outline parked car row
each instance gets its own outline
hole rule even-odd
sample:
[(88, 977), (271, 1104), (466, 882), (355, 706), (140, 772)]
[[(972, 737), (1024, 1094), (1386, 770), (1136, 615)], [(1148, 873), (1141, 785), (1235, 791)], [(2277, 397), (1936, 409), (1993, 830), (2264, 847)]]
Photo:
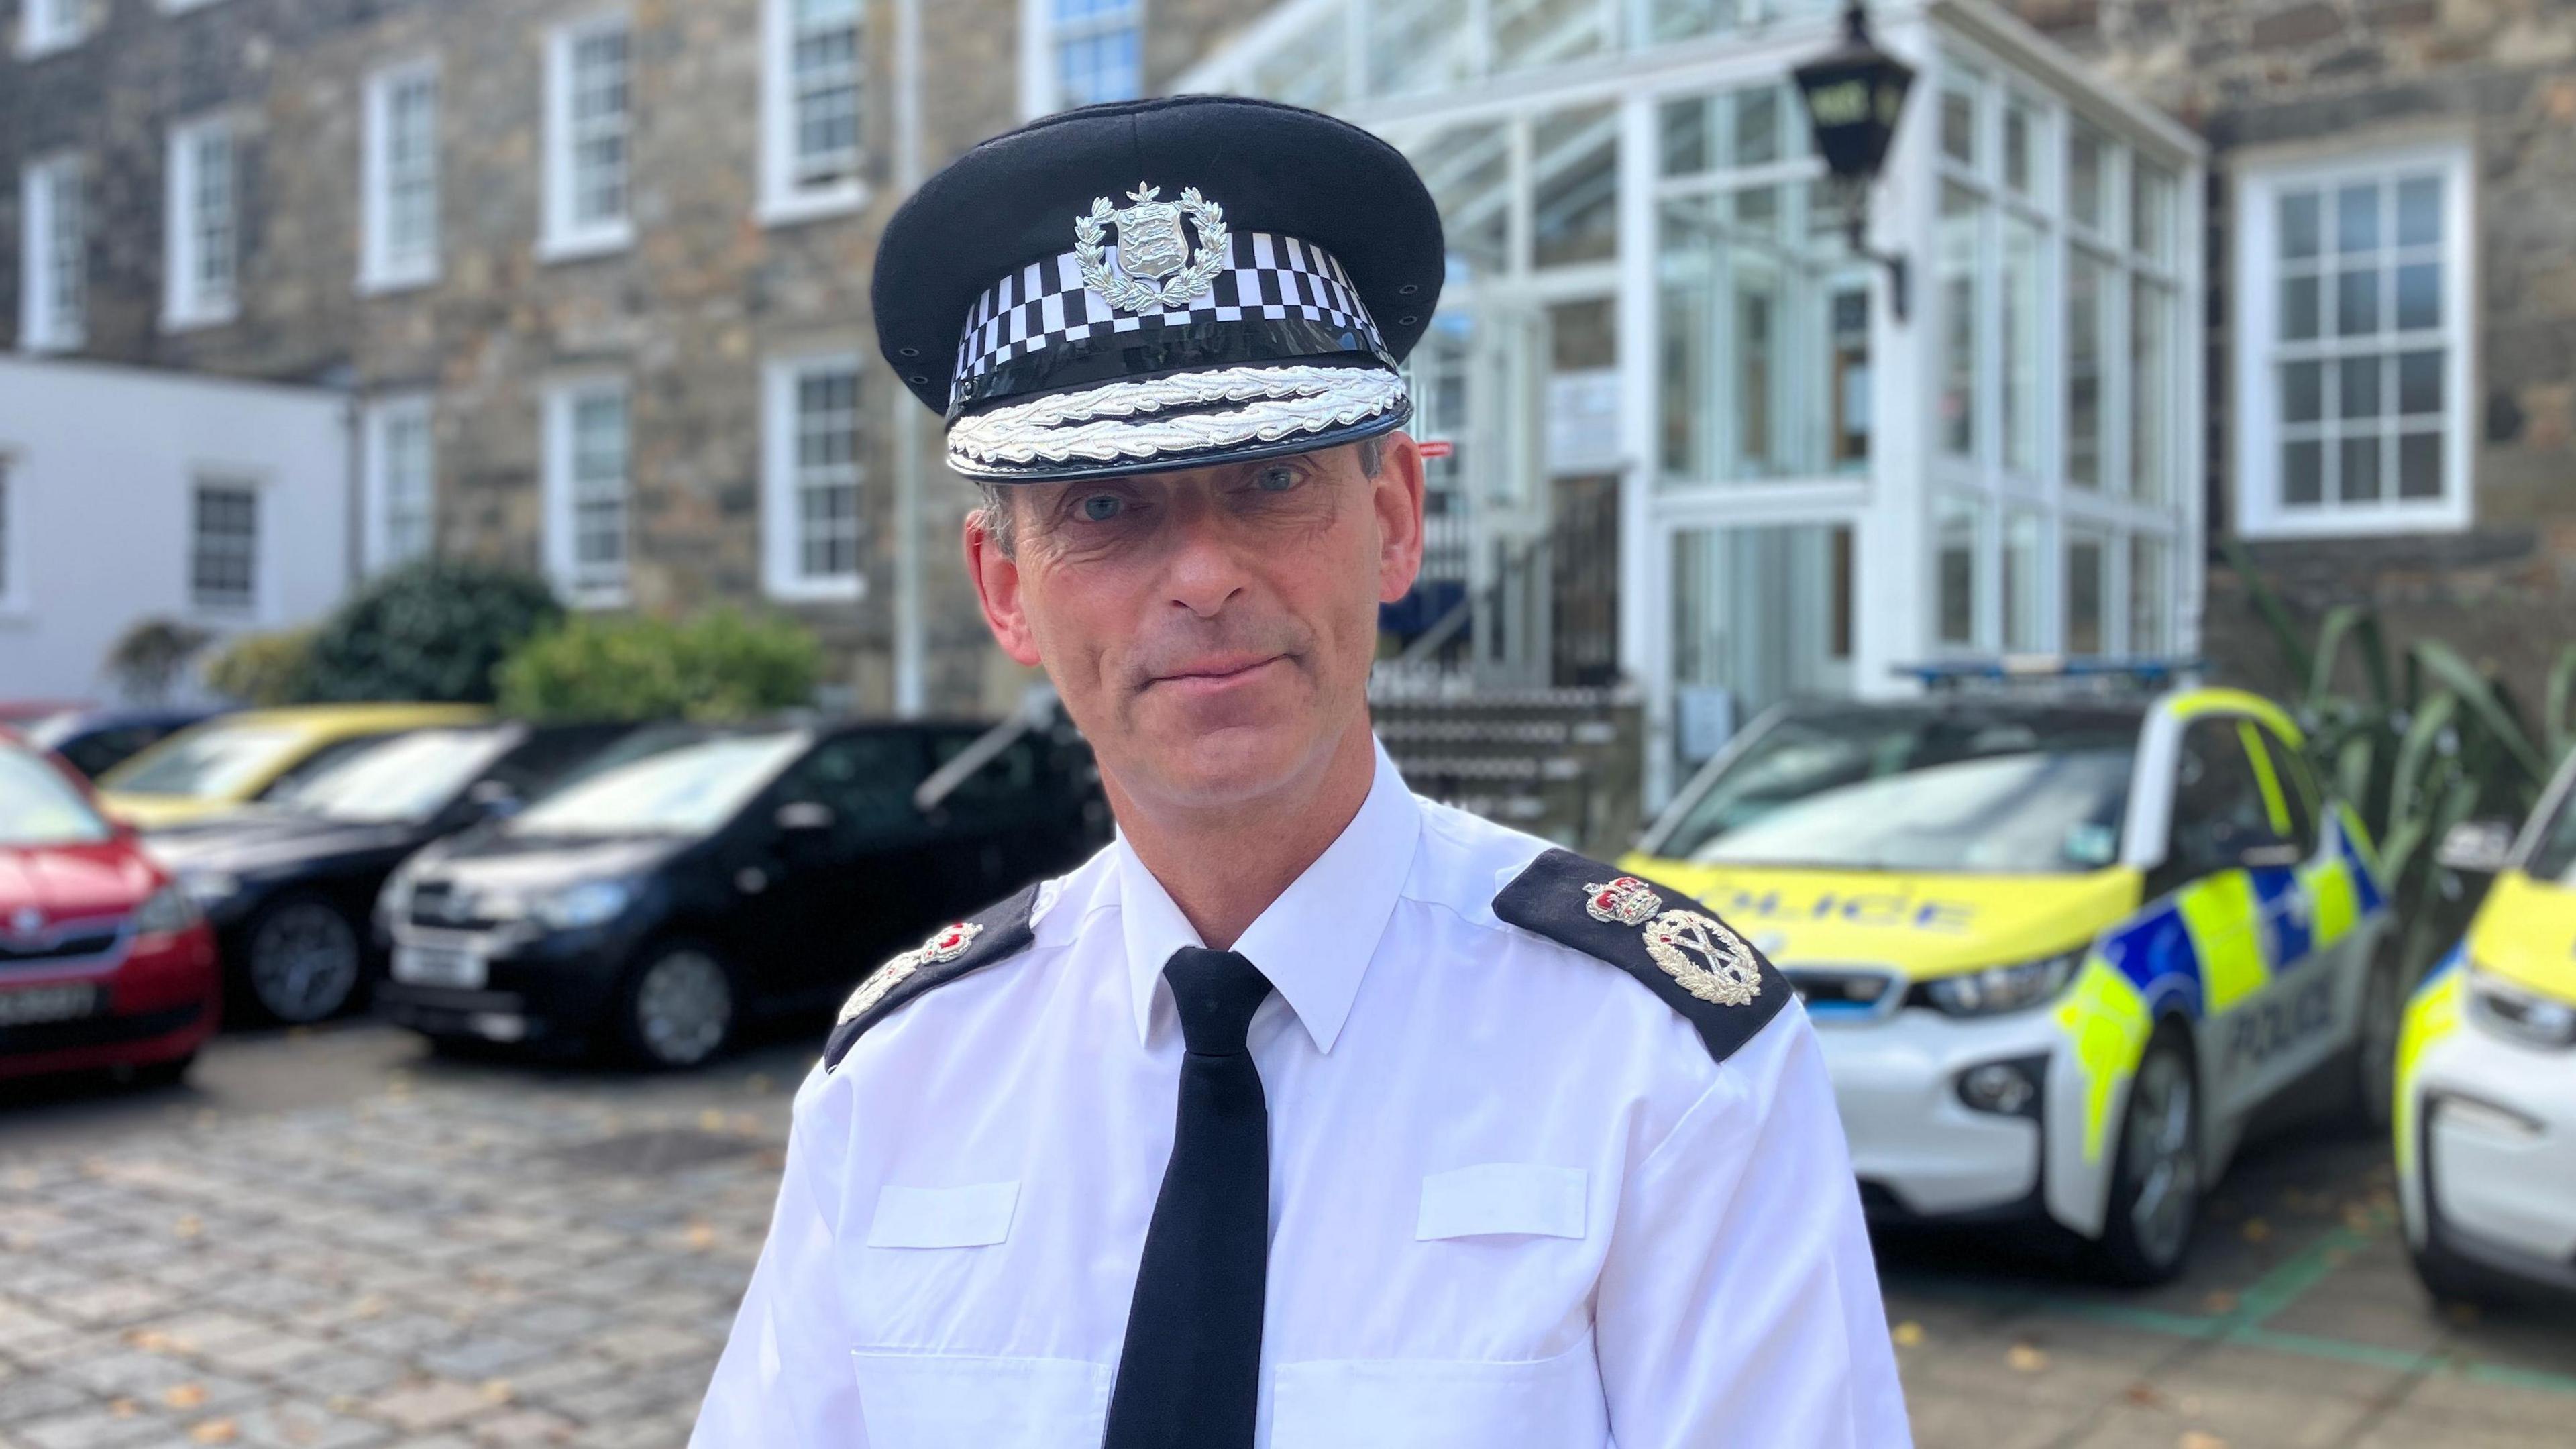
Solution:
[[(369, 705), (235, 713), (180, 731), (106, 773), (95, 796), (66, 763), (13, 736), (0, 773), (0, 1072), (59, 1062), (46, 1044), (120, 1035), (127, 974), (160, 980), (159, 955), (196, 953), (194, 1034), (150, 1041), (115, 1060), (177, 1071), (219, 1018), (313, 1023), (373, 1000), (382, 1014), (442, 1042), (475, 1041), (566, 1051), (602, 1048), (643, 1064), (678, 1068), (705, 1061), (753, 1021), (829, 1006), (899, 944), (1037, 874), (1065, 869), (1106, 838), (1107, 816), (1080, 741), (1039, 730), (944, 723), (529, 725), (458, 707)], [(104, 859), (130, 899), (64, 895), (72, 861)]]

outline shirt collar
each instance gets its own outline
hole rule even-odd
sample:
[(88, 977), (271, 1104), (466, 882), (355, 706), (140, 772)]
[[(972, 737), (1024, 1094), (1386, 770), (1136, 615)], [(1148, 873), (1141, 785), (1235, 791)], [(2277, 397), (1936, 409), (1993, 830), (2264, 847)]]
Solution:
[[(1343, 833), (1250, 926), (1234, 948), (1258, 966), (1305, 1028), (1319, 1051), (1329, 1053), (1349, 1012), (1363, 974), (1409, 874), (1421, 823), (1420, 808), (1381, 745), (1375, 752), (1375, 774), (1368, 797)], [(1135, 1023), (1142, 1042), (1150, 1040), (1162, 969), (1177, 948), (1205, 944), (1121, 833), (1115, 845), (1117, 880)]]

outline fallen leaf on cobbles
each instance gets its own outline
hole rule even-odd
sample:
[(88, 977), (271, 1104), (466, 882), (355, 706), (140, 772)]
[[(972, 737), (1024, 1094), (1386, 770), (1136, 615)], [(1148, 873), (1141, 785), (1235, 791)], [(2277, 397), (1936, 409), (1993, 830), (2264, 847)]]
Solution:
[(2048, 1367), (2049, 1358), (2046, 1352), (2029, 1343), (2015, 1343), (2008, 1351), (2006, 1357), (2008, 1366), (2018, 1372), (2035, 1373), (2043, 1371)]
[(350, 1317), (361, 1319), (368, 1319), (380, 1316), (385, 1312), (388, 1305), (385, 1299), (379, 1295), (363, 1295), (350, 1305)]
[(173, 1224), (173, 1233), (182, 1240), (191, 1240), (201, 1236), (204, 1227), (201, 1220), (196, 1214), (184, 1214)]
[(165, 1405), (175, 1409), (188, 1409), (202, 1406), (208, 1396), (203, 1384), (187, 1382), (174, 1385), (165, 1390), (162, 1396)]
[(2229, 1449), (2227, 1441), (2217, 1436), (2196, 1430), (2184, 1432), (2178, 1441), (2177, 1449)]
[(1899, 1347), (1915, 1347), (1925, 1341), (1925, 1331), (1919, 1322), (1909, 1320), (1895, 1324), (1891, 1332), (1892, 1342)]
[(691, 1222), (686, 1231), (686, 1242), (693, 1251), (706, 1251), (714, 1246), (717, 1240), (717, 1232), (711, 1223), (701, 1220)]
[(133, 1329), (122, 1336), (129, 1346), (148, 1352), (163, 1353), (174, 1351), (178, 1346), (169, 1334), (159, 1330), (149, 1329)]
[(340, 1394), (331, 1396), (325, 1401), (327, 1406), (333, 1413), (344, 1414), (352, 1413), (360, 1406), (361, 1400), (354, 1395)]
[(509, 1380), (502, 1378), (493, 1378), (485, 1381), (478, 1387), (481, 1395), (488, 1403), (499, 1404), (509, 1402), (513, 1396), (513, 1388)]
[(141, 1405), (131, 1398), (118, 1398), (111, 1401), (107, 1409), (112, 1417), (120, 1419), (132, 1418), (141, 1412)]
[(238, 1431), (235, 1421), (227, 1418), (202, 1421), (191, 1428), (189, 1438), (194, 1444), (232, 1444), (238, 1437)]
[(708, 1132), (721, 1132), (725, 1125), (725, 1115), (720, 1109), (708, 1108), (699, 1113), (699, 1129)]
[(2240, 1302), (2234, 1293), (2222, 1290), (2211, 1292), (2204, 1297), (2204, 1309), (2211, 1314), (2226, 1314), (2234, 1311)]
[(2268, 1240), (2271, 1235), (2271, 1228), (2266, 1220), (2257, 1217), (2248, 1219), (2243, 1225), (2241, 1232), (2246, 1241), (2258, 1243)]
[(2130, 1405), (2143, 1408), (2157, 1408), (2163, 1404), (2163, 1396), (2157, 1387), (2143, 1380), (2133, 1382), (2123, 1391), (2123, 1398)]

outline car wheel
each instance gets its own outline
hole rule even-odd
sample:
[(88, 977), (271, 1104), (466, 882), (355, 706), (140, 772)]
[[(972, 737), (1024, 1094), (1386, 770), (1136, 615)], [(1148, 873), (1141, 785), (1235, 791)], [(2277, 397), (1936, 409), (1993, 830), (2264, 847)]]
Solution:
[(2116, 1151), (2109, 1212), (2096, 1255), (2107, 1276), (2122, 1283), (2142, 1286), (2172, 1280), (2184, 1266), (2201, 1206), (2200, 1112), (2193, 1060), (2181, 1028), (2170, 1024), (2157, 1029), (2131, 1084)]
[(358, 929), (343, 911), (317, 896), (291, 896), (263, 909), (246, 931), (245, 980), (253, 1003), (270, 1018), (289, 1024), (317, 1023), (347, 1007), (359, 987), (365, 961)]
[(736, 1012), (736, 995), (729, 971), (713, 954), (698, 946), (683, 944), (658, 947), (629, 978), (620, 998), (620, 1035), (630, 1060), (656, 1069), (683, 1069), (698, 1066), (715, 1056), (731, 1035)]
[(2352, 1115), (2374, 1134), (2384, 1134), (2391, 1124), (2396, 1083), (2396, 1060), (2405, 1002), (2399, 969), (2399, 946), (2393, 935), (2384, 937), (2374, 951), (2360, 1007), (2350, 1092)]

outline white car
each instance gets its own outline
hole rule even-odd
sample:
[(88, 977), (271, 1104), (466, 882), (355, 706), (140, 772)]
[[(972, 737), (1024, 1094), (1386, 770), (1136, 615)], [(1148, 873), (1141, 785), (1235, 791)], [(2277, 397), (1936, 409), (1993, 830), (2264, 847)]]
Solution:
[(2054, 1223), (2089, 1243), (2110, 1277), (2152, 1283), (2182, 1270), (2201, 1200), (2256, 1115), (2311, 1075), (2334, 1072), (2374, 1114), (2388, 1110), (2400, 1000), (2388, 914), (2369, 845), (2352, 813), (2320, 795), (2291, 721), (2266, 700), (2236, 690), (2193, 688), (2117, 696), (2063, 689), (1788, 707), (1759, 720), (1698, 776), (1650, 831), (1624, 868), (1703, 900), (1765, 951), (1801, 991), (1822, 1040), (1867, 1206), (1880, 1221)]
[(2497, 876), (2463, 940), (2428, 978), (2408, 1006), (2400, 1044), (2395, 1148), (2406, 1234), (2420, 1277), (2438, 1297), (2474, 1299), (2547, 1292), (2576, 1296), (2576, 756), (2571, 756), (2517, 841), (2495, 827), (2465, 826), (2444, 843), (2443, 863)]

